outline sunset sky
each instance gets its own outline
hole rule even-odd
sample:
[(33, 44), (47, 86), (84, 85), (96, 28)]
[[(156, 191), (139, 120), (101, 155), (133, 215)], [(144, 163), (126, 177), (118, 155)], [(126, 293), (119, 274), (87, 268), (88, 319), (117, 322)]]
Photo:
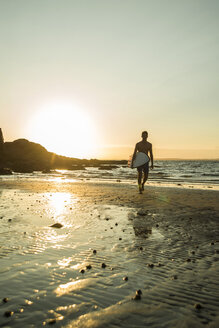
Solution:
[(140, 140), (141, 132), (146, 129), (149, 134), (149, 141), (153, 143), (155, 158), (219, 158), (219, 90), (219, 0), (59, 0), (0, 0), (0, 60), (1, 64), (0, 85), (0, 124), (6, 142), (21, 138), (40, 143), (50, 151), (73, 157), (95, 158), (126, 159), (132, 153), (135, 143)]

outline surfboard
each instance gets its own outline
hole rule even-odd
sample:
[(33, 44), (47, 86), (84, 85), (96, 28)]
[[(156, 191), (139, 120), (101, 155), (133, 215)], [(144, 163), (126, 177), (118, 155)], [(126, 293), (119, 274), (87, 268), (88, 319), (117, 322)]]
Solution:
[[(136, 155), (134, 162), (132, 158), (134, 156), (130, 156), (128, 162), (128, 166), (131, 167), (136, 168), (145, 164), (150, 160), (148, 156), (145, 153), (141, 152), (137, 152)], [(132, 164), (133, 161), (133, 166)]]

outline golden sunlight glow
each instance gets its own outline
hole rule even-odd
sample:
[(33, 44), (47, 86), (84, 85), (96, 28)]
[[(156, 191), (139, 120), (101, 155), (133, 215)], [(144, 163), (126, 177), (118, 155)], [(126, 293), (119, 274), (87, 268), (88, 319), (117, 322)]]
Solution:
[(95, 157), (95, 151), (97, 148), (97, 132), (96, 134), (97, 129), (89, 116), (80, 108), (75, 107), (67, 103), (58, 103), (48, 104), (39, 109), (31, 119), (28, 136), (30, 140), (39, 143), (47, 149), (60, 155), (79, 158), (86, 158)]
[(62, 215), (65, 210), (65, 207), (70, 203), (71, 199), (71, 194), (67, 193), (52, 193), (50, 197), (49, 195), (50, 200), (49, 204), (52, 210), (56, 216)]

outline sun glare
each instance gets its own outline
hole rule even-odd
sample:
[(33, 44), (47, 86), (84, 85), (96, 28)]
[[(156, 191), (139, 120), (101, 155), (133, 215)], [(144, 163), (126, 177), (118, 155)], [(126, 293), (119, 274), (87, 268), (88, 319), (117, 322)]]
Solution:
[(56, 103), (43, 106), (40, 110), (38, 110), (32, 118), (30, 125), (29, 137), (31, 141), (38, 142), (48, 150), (61, 155), (80, 158), (86, 158), (95, 157), (96, 144), (96, 128), (90, 117), (82, 109), (66, 104), (60, 104)]

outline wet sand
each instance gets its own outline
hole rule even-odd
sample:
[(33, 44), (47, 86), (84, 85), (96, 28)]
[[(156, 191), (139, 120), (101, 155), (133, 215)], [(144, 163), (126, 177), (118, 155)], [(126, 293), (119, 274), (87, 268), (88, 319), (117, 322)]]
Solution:
[[(219, 251), (219, 191), (156, 187), (147, 187), (143, 195), (138, 195), (136, 186), (119, 183), (108, 183), (76, 182), (72, 183), (58, 182), (11, 181), (0, 183), (0, 296), (0, 327), (39, 327), (53, 324), (58, 327), (216, 327), (219, 323), (219, 267), (218, 263)], [(140, 288), (142, 295), (136, 299), (135, 294)], [(62, 228), (50, 227), (57, 222)]]

